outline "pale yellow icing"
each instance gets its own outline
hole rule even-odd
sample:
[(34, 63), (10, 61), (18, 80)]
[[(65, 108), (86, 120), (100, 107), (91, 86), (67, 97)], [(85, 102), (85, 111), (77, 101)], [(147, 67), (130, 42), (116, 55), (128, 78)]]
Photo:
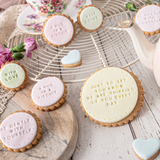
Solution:
[(93, 118), (98, 121), (106, 123), (112, 123), (117, 122), (123, 119), (129, 115), (132, 112), (136, 105), (138, 98), (138, 90), (137, 85), (133, 77), (126, 71), (122, 69), (114, 67), (110, 67), (101, 70), (92, 75), (86, 82), (82, 91), (82, 103), (87, 113)]
[(10, 63), (6, 65), (1, 69), (0, 74), (0, 80), (3, 85), (8, 88), (16, 88), (22, 85), (25, 79), (25, 72), (23, 68), (19, 65), (14, 63)]

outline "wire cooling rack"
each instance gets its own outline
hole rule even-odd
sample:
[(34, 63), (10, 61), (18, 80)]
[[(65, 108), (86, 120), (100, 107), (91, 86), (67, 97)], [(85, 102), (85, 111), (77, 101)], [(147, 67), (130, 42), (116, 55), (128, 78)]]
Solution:
[[(32, 37), (37, 40), (38, 48), (33, 54), (33, 57), (30, 59), (25, 57), (20, 61), (25, 67), (28, 71), (30, 80), (37, 81), (48, 76), (57, 76), (62, 78), (66, 82), (77, 82), (84, 81), (90, 74), (103, 67), (112, 66), (116, 66), (125, 68), (135, 63), (139, 60), (134, 49), (131, 39), (128, 33), (117, 24), (121, 21), (128, 19), (133, 19), (135, 13), (127, 10), (124, 6), (124, 0), (93, 0), (93, 4), (101, 8), (104, 14), (105, 19), (102, 28), (95, 32), (89, 33), (81, 30), (77, 23), (77, 34), (74, 40), (71, 44), (66, 47), (58, 48), (51, 46), (46, 43), (41, 35), (33, 35), (25, 34), (18, 36), (14, 37), (10, 40), (8, 44), (9, 48), (10, 48), (24, 41), (28, 37)], [(82, 65), (78, 67), (68, 69), (63, 67), (61, 63), (61, 59), (66, 55), (73, 49), (79, 50), (82, 56)], [(135, 4), (139, 8), (144, 5), (146, 5), (146, 1), (140, 0), (132, 0), (131, 2)], [(151, 42), (155, 43), (159, 40), (159, 35), (154, 35), (156, 36), (148, 37)]]

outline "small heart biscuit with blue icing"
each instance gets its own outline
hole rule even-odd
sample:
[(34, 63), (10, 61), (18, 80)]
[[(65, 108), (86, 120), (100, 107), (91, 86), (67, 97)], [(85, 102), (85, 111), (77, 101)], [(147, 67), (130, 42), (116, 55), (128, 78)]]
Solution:
[(160, 143), (159, 139), (155, 138), (151, 138), (146, 140), (142, 139), (137, 139), (133, 141), (133, 150), (137, 157), (142, 160), (151, 160), (155, 159), (155, 157), (159, 154), (160, 150)]
[(62, 62), (63, 67), (68, 68), (72, 68), (80, 66), (82, 63), (82, 58), (80, 52), (77, 50), (73, 50), (69, 52), (67, 56), (66, 56), (61, 59), (61, 64)]

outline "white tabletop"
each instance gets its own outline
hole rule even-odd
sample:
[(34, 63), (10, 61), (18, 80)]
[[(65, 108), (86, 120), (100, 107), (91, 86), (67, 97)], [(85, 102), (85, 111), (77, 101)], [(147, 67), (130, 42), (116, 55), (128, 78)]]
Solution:
[[(72, 155), (72, 160), (130, 160), (134, 160), (138, 159), (134, 153), (132, 149), (132, 143), (134, 139), (139, 138), (145, 139), (153, 137), (159, 138), (160, 128), (160, 89), (157, 85), (154, 78), (153, 73), (149, 71), (138, 62), (133, 65), (127, 68), (135, 74), (141, 81), (144, 88), (145, 95), (144, 96), (144, 104), (141, 110), (138, 115), (134, 120), (127, 124), (119, 127), (115, 127), (109, 128), (98, 125), (93, 122), (87, 117), (85, 115), (80, 106), (79, 97), (80, 99), (79, 93), (83, 83), (68, 84), (68, 95), (67, 99), (73, 107), (77, 116), (79, 124), (79, 136), (77, 146), (73, 156)], [(156, 159), (160, 159), (160, 155), (158, 155)]]

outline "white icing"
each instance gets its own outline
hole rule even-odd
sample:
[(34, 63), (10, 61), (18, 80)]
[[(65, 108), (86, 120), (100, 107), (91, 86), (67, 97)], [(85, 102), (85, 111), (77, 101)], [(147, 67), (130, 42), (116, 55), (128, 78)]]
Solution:
[(102, 23), (103, 19), (103, 16), (101, 12), (98, 8), (94, 7), (88, 7), (86, 8), (81, 12), (80, 17), (81, 24), (87, 29), (90, 30), (94, 30), (100, 27)]
[(22, 85), (25, 79), (25, 72), (21, 66), (17, 64), (13, 63), (10, 63), (6, 65), (1, 69), (0, 76), (0, 80), (2, 84), (8, 88), (16, 88)]
[(160, 142), (158, 138), (152, 138), (145, 140), (141, 139), (137, 139), (133, 141), (133, 148), (137, 155), (141, 158), (147, 160), (151, 158), (151, 157), (157, 153), (160, 148)]
[(92, 75), (86, 82), (82, 91), (82, 103), (87, 113), (94, 119), (101, 122), (108, 123), (112, 123), (117, 122), (123, 119), (129, 115), (132, 112), (136, 105), (138, 98), (138, 90), (137, 85), (133, 77), (126, 71), (119, 68), (114, 67), (110, 67), (101, 70)]

